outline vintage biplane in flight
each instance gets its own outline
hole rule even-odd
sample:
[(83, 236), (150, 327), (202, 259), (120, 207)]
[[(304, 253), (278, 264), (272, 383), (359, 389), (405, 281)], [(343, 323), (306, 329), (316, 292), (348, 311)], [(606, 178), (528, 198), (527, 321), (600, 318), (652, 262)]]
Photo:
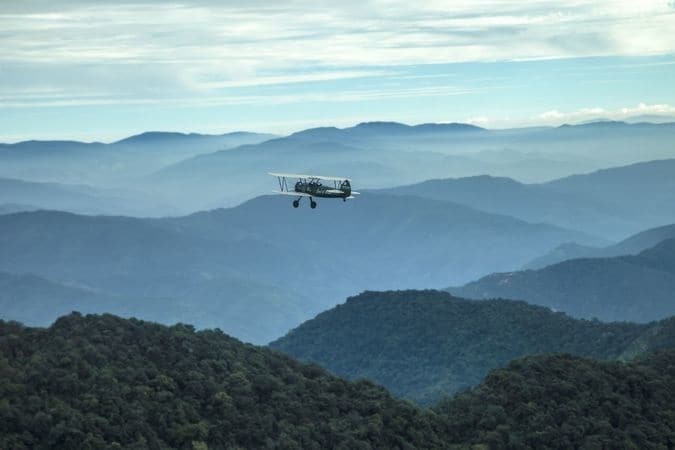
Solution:
[[(344, 202), (348, 199), (352, 199), (360, 193), (351, 190), (351, 183), (349, 179), (345, 178), (297, 174), (271, 173), (268, 174), (278, 178), (279, 186), (279, 190), (274, 192), (280, 194), (298, 197), (292, 203), (294, 208), (298, 207), (303, 197), (308, 197), (312, 209), (316, 208), (317, 204), (313, 198), (341, 198)], [(288, 178), (297, 180), (290, 190)], [(331, 182), (325, 186), (322, 182), (324, 181)]]

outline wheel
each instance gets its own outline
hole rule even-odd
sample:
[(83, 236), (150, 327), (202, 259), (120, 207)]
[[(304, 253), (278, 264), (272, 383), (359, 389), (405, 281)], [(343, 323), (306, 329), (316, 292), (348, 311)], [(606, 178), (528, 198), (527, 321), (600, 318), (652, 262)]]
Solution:
[(293, 202), (293, 206), (294, 208), (298, 208), (299, 206), (299, 200), (294, 200)]
[(311, 201), (310, 206), (313, 209), (315, 209), (317, 205), (318, 204), (314, 201)]

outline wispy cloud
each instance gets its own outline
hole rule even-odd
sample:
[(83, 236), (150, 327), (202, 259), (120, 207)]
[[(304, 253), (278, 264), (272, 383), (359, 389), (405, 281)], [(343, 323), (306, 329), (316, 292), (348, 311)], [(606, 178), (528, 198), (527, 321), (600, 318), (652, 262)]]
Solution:
[[(149, 100), (215, 93), (231, 88), (358, 78), (375, 74), (389, 66), (472, 61), (555, 58), (596, 55), (638, 55), (675, 53), (675, 40), (668, 38), (675, 27), (675, 9), (666, 2), (654, 0), (600, 2), (587, 0), (526, 2), (493, 0), (411, 2), (394, 0), (341, 1), (338, 7), (327, 2), (294, 1), (290, 2), (255, 1), (246, 3), (187, 0), (177, 4), (148, 0), (129, 0), (120, 5), (80, 0), (26, 0), (8, 5), (0, 15), (0, 85), (21, 91), (57, 88), (76, 97), (86, 94), (105, 94), (118, 99)], [(4, 101), (3, 107), (17, 106), (22, 102)]]
[(613, 109), (607, 109), (600, 107), (593, 107), (570, 111), (549, 110), (531, 118), (532, 122), (540, 124), (558, 125), (564, 123), (574, 123), (598, 119), (619, 120), (623, 120), (639, 116), (675, 116), (675, 106), (667, 104), (651, 104), (641, 103), (637, 105)]
[(103, 94), (77, 95), (70, 95), (58, 92), (38, 94), (33, 93), (23, 94), (0, 94), (0, 104), (8, 107), (17, 108), (112, 105), (162, 105), (187, 108), (199, 106), (203, 107), (249, 105), (279, 105), (295, 103), (332, 103), (429, 97), (438, 98), (451, 96), (466, 95), (489, 91), (496, 87), (490, 86), (469, 88), (452, 85), (442, 85), (438, 86), (394, 88), (382, 89), (363, 89), (353, 90), (347, 89), (336, 92), (300, 92), (254, 95), (221, 95), (174, 97), (149, 98), (117, 97)]
[[(289, 1), (253, 0), (246, 2), (207, 0), (128, 0), (118, 3), (89, 0), (23, 0), (3, 2), (0, 16), (0, 136), (94, 136), (99, 129), (102, 135), (118, 137), (150, 128), (198, 131), (205, 127), (235, 129), (259, 123), (255, 128), (263, 131), (279, 123), (277, 130), (297, 124), (328, 125), (364, 120), (439, 121), (465, 121), (493, 127), (585, 120), (590, 115), (621, 118), (620, 114), (606, 105), (673, 103), (672, 83), (675, 42), (670, 36), (675, 28), (675, 6), (665, 0), (540, 0), (532, 3), (514, 0), (432, 0), (415, 3), (401, 0)], [(610, 111), (579, 108), (585, 104), (602, 106)]]
[(609, 109), (597, 106), (581, 108), (575, 110), (563, 111), (555, 109), (548, 110), (531, 116), (516, 117), (493, 115), (495, 116), (474, 116), (461, 119), (461, 121), (489, 128), (510, 128), (540, 126), (559, 126), (565, 124), (576, 124), (600, 120), (613, 120), (617, 121), (632, 120), (644, 118), (651, 122), (657, 121), (670, 122), (675, 121), (675, 106), (668, 104), (654, 104), (640, 103), (636, 105)]

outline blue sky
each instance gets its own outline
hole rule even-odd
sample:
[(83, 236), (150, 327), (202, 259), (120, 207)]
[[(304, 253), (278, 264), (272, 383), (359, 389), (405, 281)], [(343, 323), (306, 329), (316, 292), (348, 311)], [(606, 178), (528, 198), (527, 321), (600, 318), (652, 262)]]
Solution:
[(644, 114), (675, 115), (675, 1), (502, 1), (498, 0), (406, 2), (366, 0), (340, 3), (292, 1), (286, 3), (256, 0), (247, 3), (191, 0), (175, 3), (153, 0), (124, 2), (114, 6), (83, 0), (24, 0), (5, 3), (0, 15), (0, 141), (53, 138), (109, 141), (147, 130), (162, 130), (219, 133), (243, 129), (284, 133), (320, 125), (346, 126), (369, 120), (394, 120), (409, 123), (464, 121), (495, 128), (577, 122), (598, 117), (617, 119)]

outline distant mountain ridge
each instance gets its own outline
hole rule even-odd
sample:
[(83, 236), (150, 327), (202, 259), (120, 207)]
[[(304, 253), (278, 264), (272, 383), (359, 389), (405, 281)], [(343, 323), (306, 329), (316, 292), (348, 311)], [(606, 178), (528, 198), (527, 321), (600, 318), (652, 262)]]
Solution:
[(67, 150), (100, 148), (106, 145), (105, 143), (95, 141), (91, 142), (87, 142), (72, 140), (46, 140), (33, 139), (12, 143), (0, 143), (0, 151), (7, 152), (13, 152), (17, 150), (32, 151), (44, 151), (46, 150), (57, 151), (62, 149)]
[(235, 141), (237, 145), (241, 145), (247, 141), (260, 142), (278, 137), (277, 135), (265, 133), (256, 133), (241, 131), (231, 132), (220, 134), (187, 133), (158, 131), (149, 131), (130, 136), (111, 143), (115, 145), (141, 143), (172, 142), (173, 141), (212, 141), (215, 143), (222, 143), (231, 147), (233, 145), (226, 142), (230, 139)]
[[(129, 307), (138, 302), (138, 299), (127, 299), (80, 287), (67, 285), (29, 274), (14, 274), (0, 271), (0, 307), (3, 319), (11, 318), (26, 324), (35, 325), (49, 325), (58, 317), (69, 313), (75, 310), (83, 312), (106, 311), (115, 311), (121, 315), (125, 315)], [(151, 301), (147, 298), (148, 308)]]
[(577, 175), (541, 184), (524, 184), (509, 178), (488, 176), (428, 180), (421, 183), (396, 187), (378, 191), (393, 194), (414, 195), (433, 199), (451, 201), (494, 213), (507, 214), (527, 221), (548, 223), (618, 240), (646, 229), (675, 222), (675, 163), (675, 159), (639, 163), (631, 165), (606, 169), (582, 175)]
[(0, 214), (9, 214), (19, 212), (33, 211), (41, 209), (40, 207), (33, 205), (26, 204), (8, 203), (2, 203), (0, 206)]
[(334, 373), (351, 379), (366, 378), (381, 384), (397, 395), (424, 404), (433, 404), (443, 396), (477, 384), (492, 369), (502, 366), (512, 359), (527, 355), (551, 352), (567, 352), (581, 356), (604, 359), (631, 358), (643, 352), (675, 347), (675, 318), (645, 325), (578, 320), (543, 307), (507, 300), (473, 301), (455, 297), (441, 291), (391, 291), (387, 292), (364, 292), (304, 323), (269, 345), (301, 360), (320, 364)]
[(450, 292), (467, 298), (509, 298), (518, 299), (563, 311), (575, 317), (587, 318), (596, 317), (602, 320), (628, 320), (640, 322), (652, 321), (675, 314), (675, 239), (668, 239), (636, 255), (601, 258), (571, 259), (536, 270), (492, 274), (460, 287), (450, 288)]
[[(264, 344), (309, 317), (364, 289), (374, 289), (446, 286), (449, 279), (461, 283), (495, 271), (512, 270), (562, 242), (578, 240), (591, 244), (596, 240), (580, 233), (546, 225), (534, 224), (446, 202), (365, 193), (356, 202), (321, 202), (318, 210), (294, 209), (286, 197), (270, 196), (257, 198), (234, 208), (209, 211), (182, 217), (158, 219), (79, 215), (49, 211), (0, 215), (0, 270), (12, 273), (29, 273), (57, 282), (85, 286), (111, 295), (141, 299), (174, 299), (168, 305), (194, 303), (189, 316), (196, 326), (217, 326), (243, 339)], [(176, 315), (159, 315), (153, 305), (142, 317), (159, 320)], [(44, 305), (47, 313), (64, 312)], [(269, 327), (261, 327), (259, 319), (264, 316)], [(140, 302), (135, 314), (144, 312)]]
[(219, 135), (210, 135), (194, 133), (189, 134), (172, 132), (148, 132), (128, 137), (112, 143), (68, 141), (25, 141), (12, 144), (0, 144), (0, 177), (13, 178), (36, 182), (53, 182), (69, 184), (89, 184), (109, 187), (113, 185), (120, 186), (120, 180), (125, 180), (124, 185), (128, 185), (130, 180), (138, 181), (138, 177), (143, 177), (165, 166), (196, 155), (239, 146), (245, 144), (258, 143), (275, 137), (275, 135), (243, 132), (236, 132)]
[(445, 133), (468, 132), (487, 131), (484, 128), (469, 124), (463, 123), (427, 123), (416, 125), (409, 125), (397, 122), (391, 122), (376, 121), (372, 122), (362, 122), (352, 127), (343, 128), (329, 127), (323, 127), (313, 128), (293, 133), (288, 137), (305, 139), (310, 138), (324, 140), (328, 135), (332, 138), (344, 138), (349, 139), (357, 136), (364, 137), (372, 134), (383, 133), (399, 135), (413, 135), (423, 133)]
[[(195, 133), (147, 132), (112, 143), (27, 142), (0, 146), (0, 177), (67, 184), (88, 184), (94, 187), (123, 187), (170, 199), (174, 209), (165, 214), (179, 214), (237, 204), (269, 191), (271, 182), (264, 174), (271, 171), (326, 174), (353, 178), (359, 189), (392, 187), (434, 179), (444, 179), (489, 174), (496, 177), (509, 177), (525, 182), (542, 182), (613, 166), (621, 166), (639, 161), (673, 158), (670, 142), (675, 138), (675, 124), (627, 124), (623, 123), (497, 130), (491, 130), (460, 123), (431, 123), (412, 126), (394, 122), (365, 122), (352, 127), (343, 128), (327, 127), (308, 129), (283, 137), (238, 132), (221, 135), (203, 135)], [(610, 195), (610, 205), (603, 199), (586, 198), (583, 219), (589, 233), (602, 228), (610, 230), (606, 238), (619, 239), (642, 229), (674, 221), (661, 221), (664, 208), (658, 207), (646, 212), (642, 221), (633, 216), (626, 218), (620, 203), (616, 206), (616, 196)], [(591, 202), (609, 215), (604, 221), (595, 221)], [(662, 206), (671, 200), (662, 192), (656, 202)], [(559, 225), (570, 228), (568, 221), (558, 212)], [(641, 198), (655, 189), (651, 187), (636, 194)], [(614, 215), (614, 207), (622, 214)]]
[(131, 189), (114, 189), (96, 188), (85, 185), (76, 185), (48, 182), (30, 182), (16, 179), (0, 178), (0, 204), (10, 204), (27, 205), (27, 208), (20, 208), (15, 211), (40, 209), (59, 210), (84, 214), (106, 214), (141, 216), (151, 216), (168, 212), (172, 210), (167, 199), (160, 200), (143, 192)]
[(94, 141), (89, 142), (74, 140), (56, 140), (38, 139), (26, 140), (13, 143), (0, 143), (0, 150), (8, 150), (14, 148), (25, 148), (29, 150), (36, 146), (42, 146), (56, 150), (61, 146), (88, 147), (98, 147), (131, 143), (149, 141), (169, 141), (175, 139), (191, 140), (233, 138), (261, 137), (265, 139), (270, 139), (278, 136), (277, 135), (266, 133), (258, 133), (242, 131), (229, 132), (220, 134), (188, 133), (168, 131), (148, 131), (122, 138), (109, 143)]
[(671, 224), (643, 231), (627, 238), (615, 244), (605, 247), (597, 247), (585, 246), (574, 243), (566, 243), (554, 249), (550, 252), (530, 262), (524, 266), (524, 269), (538, 269), (570, 259), (608, 257), (626, 255), (634, 255), (649, 248), (654, 246), (662, 241), (675, 238), (675, 224)]
[[(152, 182), (185, 202), (194, 197), (207, 199), (208, 206), (235, 204), (237, 198), (249, 198), (252, 192), (264, 192), (269, 185), (261, 174), (271, 171), (295, 173), (318, 173), (350, 177), (362, 188), (386, 188), (434, 179), (489, 174), (493, 176), (509, 177), (529, 182), (543, 182), (576, 173), (583, 173), (611, 166), (630, 164), (640, 160), (670, 158), (674, 156), (667, 145), (675, 136), (675, 126), (665, 125), (619, 123), (611, 126), (571, 126), (563, 128), (542, 128), (503, 130), (490, 130), (463, 124), (425, 124), (413, 126), (397, 123), (373, 122), (346, 128), (327, 127), (313, 128), (259, 144), (249, 145), (234, 152), (216, 152), (186, 159), (161, 170), (151, 177)], [(618, 225), (609, 220), (613, 240), (642, 229), (662, 224), (661, 220), (639, 221), (632, 215), (627, 218), (623, 215), (618, 217)], [(616, 205), (595, 201), (598, 210), (609, 209), (610, 218)], [(644, 150), (638, 159), (633, 149), (638, 144)], [(584, 221), (590, 226), (596, 223), (591, 215)], [(352, 150), (349, 154), (341, 153), (345, 146)]]
[[(246, 341), (264, 341), (295, 325), (304, 318), (302, 303), (308, 301), (299, 293), (286, 291), (277, 287), (243, 278), (223, 276), (191, 285), (175, 287), (175, 293), (162, 292), (153, 297), (151, 288), (147, 293), (139, 291), (111, 293), (111, 289), (102, 290), (86, 286), (67, 284), (30, 274), (19, 274), (0, 272), (0, 318), (16, 320), (30, 326), (48, 326), (58, 317), (74, 311), (85, 313), (108, 313), (126, 317), (133, 317), (168, 324), (183, 322), (199, 323), (202, 328), (227, 328), (229, 332)], [(251, 320), (251, 311), (255, 311), (255, 321)]]

